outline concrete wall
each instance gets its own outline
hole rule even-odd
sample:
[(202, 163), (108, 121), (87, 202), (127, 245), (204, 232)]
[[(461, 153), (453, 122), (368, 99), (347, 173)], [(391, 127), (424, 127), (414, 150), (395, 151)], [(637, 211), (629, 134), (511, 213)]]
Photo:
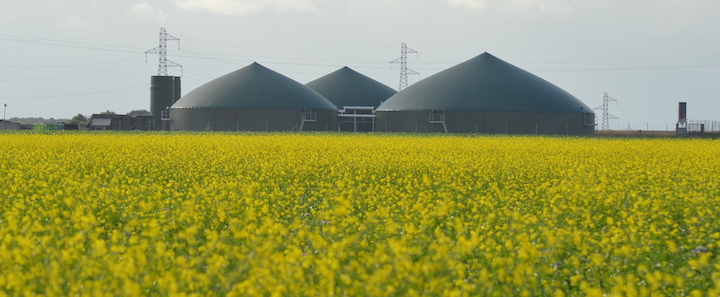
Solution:
[[(301, 123), (301, 110), (257, 109), (231, 109), (209, 108), (195, 108), (191, 109), (171, 109), (171, 130), (202, 131), (210, 130), (215, 131), (297, 131)], [(315, 110), (317, 117), (316, 122), (306, 122), (303, 126), (303, 131), (337, 131), (337, 110)]]
[[(541, 113), (519, 112), (484, 112), (462, 111), (445, 111), (445, 122), (449, 133), (473, 133), (496, 134), (546, 134), (569, 135), (586, 135), (594, 133), (594, 114), (570, 113)], [(446, 132), (442, 124), (429, 124), (429, 118), (432, 111), (376, 111), (376, 124), (375, 131), (382, 132)]]

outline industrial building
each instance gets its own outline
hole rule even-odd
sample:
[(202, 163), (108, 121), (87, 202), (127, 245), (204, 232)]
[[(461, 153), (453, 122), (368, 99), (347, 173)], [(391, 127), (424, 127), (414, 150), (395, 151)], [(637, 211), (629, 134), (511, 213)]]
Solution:
[(169, 117), (169, 109), (181, 96), (181, 78), (174, 76), (159, 75), (155, 76), (151, 76), (150, 87), (150, 115), (113, 114), (109, 113), (99, 114), (93, 114), (87, 126), (88, 130), (108, 130), (119, 131), (140, 130), (142, 131), (169, 130), (171, 125), (161, 119)]
[[(102, 130), (125, 131), (144, 131), (157, 130), (153, 123), (153, 115), (135, 115), (113, 114), (93, 114), (87, 126), (87, 129), (92, 130)], [(76, 126), (75, 130), (77, 130)]]
[(570, 94), (558, 87), (530, 73), (497, 58), (489, 53), (485, 53), (427, 78), (405, 89), (388, 99), (375, 110), (375, 131), (402, 132), (431, 132), (513, 134), (555, 134), (576, 135), (593, 134), (595, 125), (595, 115), (592, 109)]
[[(580, 135), (593, 134), (595, 127), (595, 115), (592, 109), (564, 90), (528, 72), (499, 59), (487, 52), (476, 57), (438, 73), (398, 92), (347, 67), (343, 68), (303, 85), (259, 64), (255, 63), (215, 79), (180, 97), (180, 82), (178, 77), (164, 76), (152, 76), (151, 93), (152, 129), (203, 131), (351, 131), (474, 133), (499, 134), (549, 134)], [(113, 127), (107, 120), (100, 124)]]
[(332, 131), (336, 129), (337, 107), (321, 95), (307, 87), (289, 78), (256, 63), (245, 67), (215, 79), (203, 85), (183, 96), (169, 108), (168, 122), (171, 130), (209, 131)]
[[(595, 129), (595, 115), (592, 109), (564, 90), (530, 73), (486, 53), (431, 76), (407, 88), (407, 54), (416, 52), (402, 43), (401, 58), (390, 62), (401, 64), (400, 93), (347, 67), (343, 68), (303, 85), (259, 64), (255, 63), (215, 79), (181, 97), (180, 77), (168, 76), (167, 67), (183, 67), (167, 59), (167, 41), (180, 40), (160, 28), (159, 45), (145, 53), (159, 53), (158, 75), (151, 77), (151, 120), (147, 127), (152, 130), (225, 131), (352, 131), (421, 132), (515, 134), (554, 134), (577, 135), (592, 134)], [(90, 126), (99, 129), (122, 128), (121, 123), (94, 115)]]
[(22, 125), (19, 123), (17, 123), (9, 121), (4, 120), (0, 120), (0, 130), (20, 130)]
[(322, 95), (336, 106), (338, 110), (338, 116), (337, 123), (338, 131), (361, 132), (365, 132), (374, 131), (374, 111), (381, 103), (397, 93), (395, 90), (348, 67), (344, 67), (329, 74), (307, 83), (306, 86)]

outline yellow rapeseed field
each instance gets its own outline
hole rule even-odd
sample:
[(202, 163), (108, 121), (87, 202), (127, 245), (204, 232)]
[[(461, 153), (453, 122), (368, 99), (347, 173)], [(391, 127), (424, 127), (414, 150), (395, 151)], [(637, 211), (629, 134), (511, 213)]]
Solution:
[(25, 296), (464, 296), (716, 296), (720, 295), (720, 141), (701, 139), (657, 139), (375, 134), (88, 133), (1, 133), (0, 142), (0, 295)]

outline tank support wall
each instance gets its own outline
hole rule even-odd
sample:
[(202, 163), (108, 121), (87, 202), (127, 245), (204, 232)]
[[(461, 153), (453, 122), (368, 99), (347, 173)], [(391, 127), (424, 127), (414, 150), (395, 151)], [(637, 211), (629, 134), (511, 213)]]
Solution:
[[(519, 112), (483, 112), (461, 111), (445, 111), (445, 123), (448, 132), (453, 133), (513, 134), (524, 134), (531, 135), (535, 134), (576, 135), (588, 135), (594, 133), (594, 123), (587, 123), (585, 113), (541, 113)], [(445, 127), (440, 123), (430, 123), (429, 118), (432, 111), (376, 111), (375, 132), (433, 132), (440, 133), (445, 132)]]
[[(297, 131), (301, 124), (301, 110), (243, 109), (197, 108), (186, 109), (182, 108), (171, 109), (171, 130), (201, 131), (274, 131)], [(316, 121), (303, 123), (303, 131), (337, 131), (337, 111), (331, 110), (313, 110), (316, 114)]]

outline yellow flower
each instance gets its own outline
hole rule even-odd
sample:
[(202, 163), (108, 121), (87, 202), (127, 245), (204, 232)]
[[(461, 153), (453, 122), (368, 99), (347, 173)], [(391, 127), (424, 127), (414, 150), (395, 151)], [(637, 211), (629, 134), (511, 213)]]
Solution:
[(526, 137), (520, 136), (287, 133), (56, 133), (0, 132), (0, 289), (0, 295), (36, 294), (41, 295), (195, 295), (260, 296), (284, 295), (455, 296), (587, 295), (592, 296), (713, 295), (720, 280), (720, 263), (717, 257), (718, 224), (720, 148), (716, 141), (704, 139), (626, 139), (586, 137)]

